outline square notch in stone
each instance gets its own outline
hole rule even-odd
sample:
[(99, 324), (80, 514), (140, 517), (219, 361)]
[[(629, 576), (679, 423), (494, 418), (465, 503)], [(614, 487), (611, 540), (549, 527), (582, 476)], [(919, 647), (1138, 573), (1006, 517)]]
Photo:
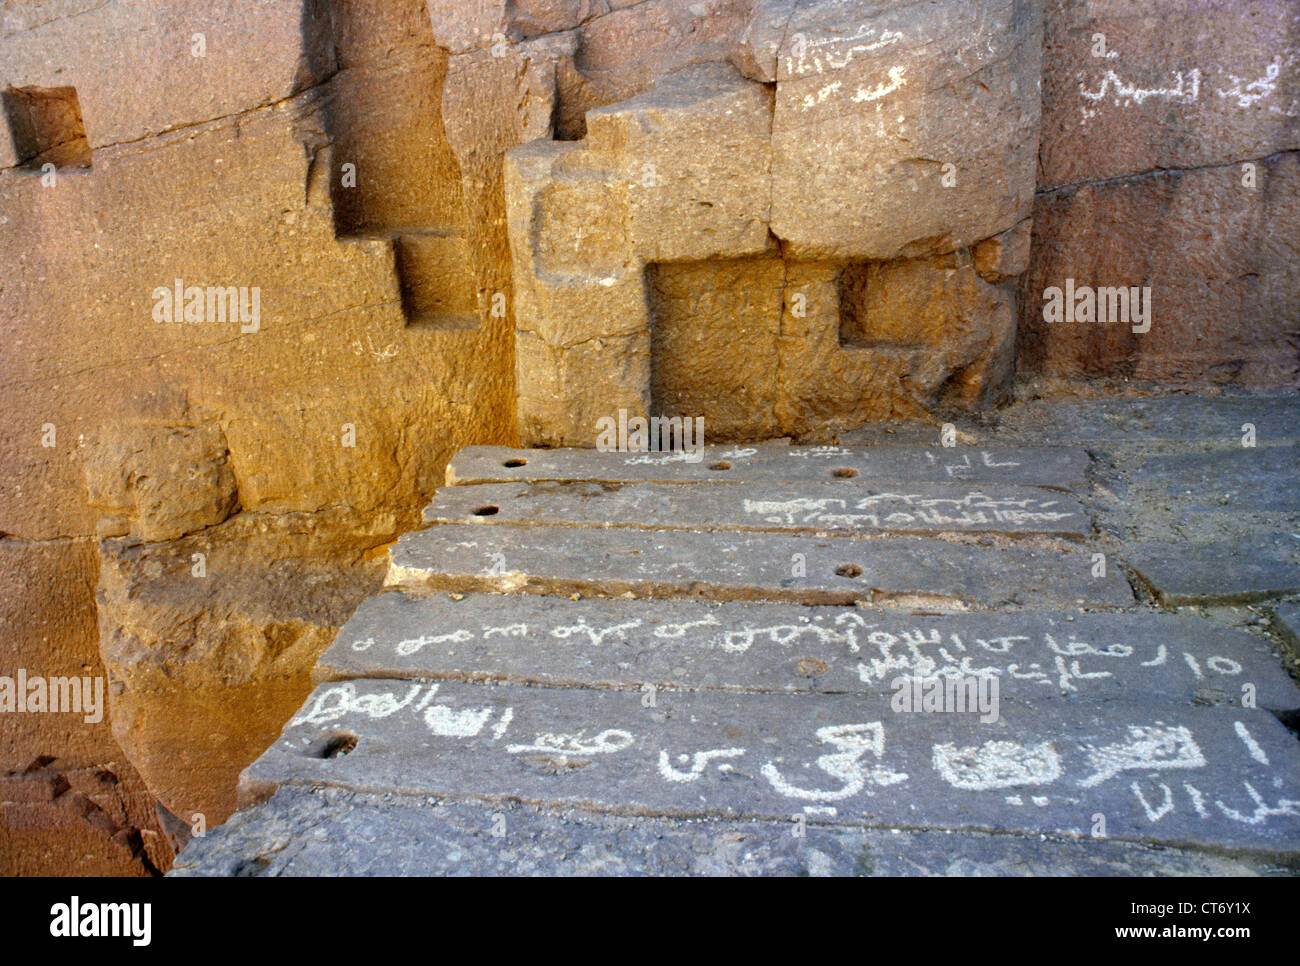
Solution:
[(917, 329), (918, 320), (910, 310), (912, 299), (908, 298), (907, 287), (911, 280), (898, 271), (900, 261), (870, 261), (845, 264), (838, 278), (839, 314), (839, 342), (842, 348), (859, 349), (917, 349), (921, 344)]
[(477, 329), (480, 323), (477, 291), (471, 266), (468, 240), (462, 235), (401, 233), (395, 240), (395, 256), (403, 306), (408, 326), (443, 331), (465, 331)]
[(709, 441), (771, 437), (777, 430), (776, 406), (779, 395), (780, 332), (786, 268), (780, 258), (762, 256), (745, 258), (653, 263), (646, 266), (645, 283), (651, 339), (651, 414), (663, 417), (703, 417)]
[(31, 87), (11, 88), (3, 93), (4, 107), (20, 169), (39, 170), (51, 162), (58, 168), (91, 168), (91, 152), (75, 87), (50, 88)]

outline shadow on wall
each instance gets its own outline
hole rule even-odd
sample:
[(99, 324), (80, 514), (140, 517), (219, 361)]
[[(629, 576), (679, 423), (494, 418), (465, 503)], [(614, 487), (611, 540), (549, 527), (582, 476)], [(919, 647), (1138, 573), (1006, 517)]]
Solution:
[(443, 331), (474, 330), (480, 325), (476, 286), (472, 269), (460, 169), (444, 129), (441, 107), (448, 53), (435, 44), (424, 0), (315, 0), (302, 6), (303, 63), (299, 75), (304, 87), (315, 77), (329, 77), (321, 111), (325, 131), (304, 131), (304, 142), (313, 162), (310, 180), (328, 172), (336, 235), (341, 241), (384, 241), (393, 245), (407, 325)]

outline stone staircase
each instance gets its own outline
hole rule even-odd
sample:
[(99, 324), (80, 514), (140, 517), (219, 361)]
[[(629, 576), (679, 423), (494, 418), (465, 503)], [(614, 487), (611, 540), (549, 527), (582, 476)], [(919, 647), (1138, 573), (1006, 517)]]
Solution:
[[(1279, 638), (1256, 629), (1254, 611), (1157, 608), (1159, 592), (1116, 552), (1107, 501), (1119, 488), (1080, 445), (1034, 445), (1009, 433), (1010, 445), (707, 446), (700, 455), (472, 447), (456, 456), (421, 528), (393, 546), (386, 590), (362, 605), (318, 663), (316, 691), (242, 780), (246, 810), (184, 851), (173, 874), (975, 874), (1231, 874), (1295, 870), (1300, 862), (1300, 746), (1291, 730), (1300, 702)], [(1281, 605), (1274, 619), (1294, 629), (1294, 605)], [(1206, 480), (1225, 486), (1223, 467)]]

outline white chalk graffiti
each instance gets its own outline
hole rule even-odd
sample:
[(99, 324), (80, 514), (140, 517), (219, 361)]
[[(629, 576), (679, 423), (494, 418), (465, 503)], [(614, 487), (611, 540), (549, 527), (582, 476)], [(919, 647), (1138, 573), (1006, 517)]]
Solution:
[(888, 81), (879, 84), (872, 88), (865, 88), (859, 87), (851, 99), (855, 103), (862, 103), (877, 100), (907, 85), (906, 84), (905, 69), (901, 67), (891, 67), (888, 72)]
[(1216, 89), (1216, 94), (1223, 98), (1236, 98), (1237, 107), (1247, 108), (1272, 94), (1276, 88), (1281, 69), (1281, 61), (1275, 61), (1266, 67), (1265, 74), (1249, 84), (1242, 78), (1229, 74), (1231, 85), (1227, 90)]
[(1216, 800), (1215, 804), (1224, 815), (1232, 820), (1251, 825), (1264, 824), (1268, 818), (1276, 816), (1300, 816), (1300, 800), (1279, 799), (1277, 805), (1271, 807), (1249, 782), (1242, 782), (1255, 805), (1255, 810), (1248, 814), (1227, 806), (1221, 801)]
[(800, 522), (816, 521), (816, 514), (824, 513), (828, 507), (837, 506), (844, 509), (847, 505), (845, 500), (832, 498), (817, 499), (805, 498), (795, 498), (782, 501), (760, 501), (745, 499), (743, 503), (744, 512), (762, 515), (765, 522), (793, 525)]
[(1016, 526), (1055, 522), (1077, 516), (1076, 512), (1058, 510), (1059, 500), (993, 498), (974, 490), (958, 498), (929, 496), (913, 493), (884, 492), (858, 498), (850, 508), (847, 500), (832, 498), (797, 498), (769, 501), (744, 499), (742, 505), (744, 512), (761, 516), (764, 522), (787, 526), (900, 527), (912, 525), (968, 527), (1001, 523)]
[(1050, 742), (1028, 745), (1011, 741), (995, 740), (980, 745), (960, 748), (948, 743), (934, 745), (932, 749), (932, 766), (948, 784), (961, 789), (981, 791), (991, 789), (1052, 783), (1062, 775), (1061, 759)]
[(847, 38), (832, 37), (815, 40), (797, 39), (793, 41), (791, 52), (786, 58), (786, 68), (788, 73), (795, 76), (812, 73), (824, 73), (827, 69), (838, 70), (848, 66), (857, 55), (870, 52), (894, 45), (904, 40), (902, 32), (887, 30), (878, 33), (877, 27), (859, 26), (857, 33)]
[(495, 710), (491, 707), (464, 709), (455, 709), (441, 705), (433, 705), (425, 709), (424, 720), (430, 731), (435, 735), (453, 737), (475, 737), (480, 733)]
[[(412, 684), (404, 697), (400, 698), (391, 693), (357, 694), (357, 687), (353, 682), (338, 684), (319, 690), (301, 713), (289, 722), (290, 727), (308, 723), (320, 724), (337, 720), (351, 714), (363, 714), (371, 718), (382, 718), (387, 717), (411, 705), (424, 686), (420, 684)], [(421, 705), (427, 703), (438, 690), (438, 685), (431, 685)]]
[(829, 458), (854, 455), (848, 450), (841, 447), (830, 445), (822, 445), (818, 446), (802, 446), (792, 447), (786, 452), (791, 459), (796, 457), (805, 459), (814, 458)]
[(1009, 664), (1007, 670), (1008, 678), (1020, 680), (1028, 680), (1049, 685), (1055, 680), (1055, 687), (1063, 693), (1079, 691), (1074, 682), (1113, 677), (1111, 671), (1100, 671), (1086, 672), (1081, 669), (1081, 662), (1077, 660), (1067, 663), (1062, 656), (1054, 657), (1052, 672), (1043, 670), (1041, 664), (1034, 662), (1029, 663), (1028, 670), (1022, 671), (1019, 664)]
[(634, 742), (634, 737), (630, 732), (611, 728), (603, 731), (589, 739), (585, 737), (585, 730), (571, 734), (541, 733), (536, 735), (532, 744), (509, 745), (506, 750), (512, 754), (527, 752), (536, 752), (560, 755), (586, 755), (612, 753), (624, 750)]
[(611, 635), (621, 640), (626, 640), (626, 631), (639, 627), (643, 623), (639, 619), (602, 628), (596, 628), (590, 625), (584, 617), (580, 617), (577, 624), (557, 627), (551, 630), (550, 635), (558, 639), (567, 639), (572, 636), (585, 634), (592, 645), (601, 645), (607, 636)]
[[(945, 472), (949, 478), (960, 477), (969, 473), (973, 466), (969, 455), (963, 455), (963, 463), (953, 464), (945, 464)], [(999, 462), (994, 460), (992, 455), (987, 451), (981, 451), (980, 455), (983, 466), (989, 468), (1010, 468), (1022, 465), (1017, 461), (1009, 461)], [(934, 458), (931, 453), (926, 454), (933, 462)]]
[[(1118, 642), (1103, 645), (1053, 631), (1033, 637), (1019, 633), (975, 638), (933, 626), (905, 625), (895, 631), (884, 631), (852, 609), (831, 615), (799, 616), (796, 622), (728, 629), (717, 615), (707, 612), (701, 618), (659, 623), (637, 619), (615, 623), (591, 622), (586, 618), (558, 627), (517, 623), (466, 628), (377, 645), (375, 637), (353, 642), (352, 650), (368, 650), (378, 646), (392, 647), (398, 656), (409, 656), (430, 645), (482, 641), (503, 637), (523, 639), (548, 637), (582, 647), (606, 647), (637, 641), (635, 630), (646, 645), (689, 643), (693, 647), (713, 649), (740, 656), (767, 644), (787, 650), (803, 646), (839, 649), (859, 659), (839, 665), (854, 673), (862, 684), (884, 687), (897, 676), (960, 678), (989, 675), (1006, 681), (1028, 682), (1062, 693), (1081, 693), (1094, 683), (1122, 676), (1128, 669), (1169, 666), (1172, 656), (1166, 644), (1136, 646)], [(1175, 650), (1196, 681), (1242, 675), (1243, 665), (1224, 655), (1199, 656)]]
[(815, 95), (806, 95), (803, 100), (803, 106), (805, 110), (824, 102), (829, 97), (838, 91), (842, 86), (842, 81), (835, 81), (818, 90)]
[(764, 637), (772, 643), (788, 647), (805, 635), (813, 635), (821, 645), (846, 645), (853, 654), (860, 649), (852, 626), (865, 628), (869, 626), (859, 614), (849, 612), (837, 616), (834, 624), (847, 630), (841, 631), (815, 623), (795, 625), (774, 625), (760, 628), (746, 627), (739, 630), (726, 632), (720, 642), (709, 642), (708, 646), (716, 646), (729, 653), (741, 654), (749, 650), (757, 640)]
[[(1262, 75), (1253, 80), (1229, 73), (1221, 85), (1212, 81), (1198, 68), (1186, 72), (1177, 70), (1165, 85), (1143, 86), (1135, 82), (1126, 82), (1114, 69), (1108, 69), (1092, 91), (1081, 81), (1079, 88), (1081, 97), (1090, 102), (1099, 103), (1107, 99), (1116, 106), (1134, 104), (1141, 106), (1147, 99), (1188, 104), (1196, 103), (1201, 99), (1203, 91), (1211, 89), (1220, 100), (1231, 101), (1239, 110), (1252, 108), (1271, 97), (1277, 89), (1284, 62), (1279, 58), (1267, 64)], [(1085, 121), (1096, 115), (1096, 111), (1083, 107), (1082, 115)], [(1284, 113), (1280, 107), (1274, 105), (1269, 109), (1274, 113)]]
[(495, 636), (512, 637), (526, 637), (528, 634), (528, 626), (523, 623), (516, 623), (503, 626), (483, 627), (482, 637), (485, 639)]
[(728, 759), (745, 755), (745, 748), (725, 748), (696, 752), (692, 755), (681, 754), (676, 757), (680, 765), (690, 765), (689, 769), (684, 771), (674, 767), (666, 750), (660, 750), (658, 764), (659, 773), (665, 780), (676, 783), (691, 782), (697, 780), (711, 762), (718, 759)]
[(409, 656), (416, 653), (427, 645), (452, 642), (461, 643), (471, 640), (473, 636), (469, 630), (459, 629), (446, 634), (431, 636), (422, 635), (415, 638), (405, 639), (398, 642), (395, 647), (395, 651), (398, 655)]
[[(977, 666), (973, 656), (968, 654), (954, 654), (952, 650), (965, 651), (966, 647), (955, 634), (946, 643), (936, 628), (928, 633), (915, 628), (897, 635), (882, 631), (872, 631), (867, 636), (867, 642), (875, 647), (878, 657), (871, 657), (857, 664), (859, 680), (863, 683), (885, 683), (897, 676), (928, 678), (963, 678), (975, 676), (1000, 676), (1002, 670), (992, 665)], [(1018, 637), (999, 639), (1008, 650), (1012, 641), (1027, 639)], [(923, 647), (928, 644), (935, 647), (935, 655), (925, 653)], [(901, 643), (902, 651), (894, 650)]]
[[(404, 711), (419, 718), (432, 735), (453, 740), (480, 739), (476, 753), (546, 756), (560, 761), (630, 752), (606, 765), (620, 774), (655, 773), (672, 788), (694, 785), (703, 792), (723, 776), (743, 790), (753, 781), (815, 814), (834, 815), (833, 805), (909, 781), (922, 764), (905, 750), (903, 760), (886, 760), (885, 730), (881, 721), (817, 727), (814, 742), (762, 763), (758, 776), (738, 763), (751, 753), (746, 747), (701, 741), (685, 752), (662, 746), (638, 749), (633, 731), (597, 724), (575, 731), (545, 730), (545, 720), (525, 732), (532, 738), (508, 745), (503, 740), (515, 717), (514, 707), (436, 704), (441, 685), (418, 682), (362, 693), (360, 682), (341, 682), (320, 688), (290, 726), (309, 725), (308, 735), (286, 735), (288, 747), (299, 753), (320, 737), (319, 727), (352, 715), (381, 720)], [(1042, 734), (1022, 740), (989, 740), (980, 744), (932, 743), (929, 747), (934, 776), (949, 786), (1023, 809), (1074, 804), (1092, 808), (1088, 800), (1071, 797), (1071, 789), (1093, 789), (1124, 773), (1124, 781), (1107, 787), (1129, 799), (1130, 816), (1151, 825), (1204, 822), (1220, 815), (1235, 823), (1258, 828), (1300, 816), (1300, 802), (1279, 774), (1270, 774), (1270, 756), (1256, 737), (1269, 719), (1241, 714), (1218, 719), (1221, 755), (1216, 771), (1201, 776), (1213, 791), (1205, 792), (1190, 783), (1172, 781), (1168, 771), (1206, 768), (1207, 758), (1188, 727), (1159, 721), (1149, 725), (1131, 725), (1109, 732), (1119, 740), (1094, 746), (1068, 739), (1044, 740)], [(1123, 660), (1133, 654), (1127, 645), (1097, 646), (1074, 640), (1050, 640), (1048, 646), (1057, 652)], [(1007, 637), (972, 644), (972, 651), (1006, 652), (1025, 645), (1026, 637)], [(763, 629), (778, 636), (793, 637), (808, 628), (791, 625)], [(933, 637), (915, 637), (912, 642), (951, 646), (936, 630)], [(1242, 793), (1227, 787), (1226, 776), (1242, 783)], [(926, 666), (911, 653), (901, 651), (914, 666)], [(907, 638), (887, 634), (891, 648)], [(1056, 750), (1063, 740), (1072, 750), (1065, 756)]]
[(1088, 756), (1093, 774), (1079, 782), (1080, 787), (1091, 788), (1126, 770), (1149, 769), (1198, 768), (1206, 766), (1206, 760), (1187, 727), (1158, 725), (1152, 726), (1132, 726), (1128, 727), (1129, 741), (1094, 749)]
[(1149, 821), (1156, 823), (1167, 814), (1174, 810), (1174, 802), (1171, 789), (1163, 783), (1158, 783), (1163, 792), (1163, 800), (1157, 808), (1153, 808), (1141, 791), (1139, 785), (1136, 781), (1131, 784), (1131, 789), (1145, 812)]
[(784, 778), (773, 762), (767, 762), (762, 768), (762, 774), (778, 792), (788, 797), (815, 802), (840, 801), (854, 796), (867, 789), (869, 785), (887, 786), (908, 780), (908, 774), (894, 772), (878, 765), (869, 765), (860, 760), (869, 753), (879, 760), (884, 754), (884, 735), (882, 725), (878, 722), (821, 727), (816, 732), (817, 742), (830, 745), (839, 750), (817, 757), (816, 765), (832, 777), (844, 783), (842, 788), (830, 790), (816, 790), (797, 787)]
[(1261, 747), (1241, 721), (1235, 721), (1234, 730), (1245, 746), (1253, 759), (1263, 765), (1270, 765), (1269, 759)]
[[(339, 720), (349, 715), (360, 714), (373, 719), (387, 718), (407, 708), (418, 714), (422, 712), (425, 724), (434, 735), (466, 738), (478, 735), (490, 719), (495, 709), (491, 707), (460, 709), (431, 704), (441, 685), (412, 684), (403, 696), (388, 692), (358, 694), (356, 683), (346, 682), (321, 689), (299, 715), (289, 721), (289, 726), (308, 724), (322, 724)], [(497, 738), (501, 736), (513, 716), (513, 709), (506, 708), (497, 727)]]
[[(660, 466), (675, 462), (698, 463), (702, 457), (702, 449), (678, 449), (662, 452), (650, 452), (626, 458), (622, 461), (624, 465), (641, 465)], [(610, 277), (608, 284), (612, 285), (618, 280)], [(602, 279), (602, 285), (606, 283)]]
[(679, 623), (668, 623), (657, 626), (654, 631), (654, 636), (663, 639), (680, 639), (689, 631), (698, 628), (709, 626), (716, 626), (720, 623), (714, 615), (710, 614), (703, 619)]
[(1114, 70), (1107, 70), (1097, 91), (1090, 91), (1080, 83), (1080, 94), (1091, 101), (1102, 101), (1112, 90), (1117, 104), (1121, 100), (1131, 100), (1139, 105), (1149, 98), (1170, 99), (1180, 99), (1191, 102), (1196, 101), (1200, 94), (1201, 72), (1194, 68), (1186, 81), (1181, 71), (1176, 73), (1176, 84), (1166, 87), (1156, 87), (1144, 88), (1135, 83), (1131, 84), (1124, 82)]
[(1187, 793), (1197, 814), (1201, 818), (1205, 818), (1209, 817), (1208, 809), (1205, 807), (1203, 794), (1195, 787), (1188, 783), (1184, 783), (1183, 788)]

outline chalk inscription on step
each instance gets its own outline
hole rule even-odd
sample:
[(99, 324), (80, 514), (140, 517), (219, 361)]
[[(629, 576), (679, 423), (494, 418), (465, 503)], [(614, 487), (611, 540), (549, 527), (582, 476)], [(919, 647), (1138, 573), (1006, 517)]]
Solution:
[(899, 529), (911, 525), (939, 526), (965, 528), (1003, 524), (1022, 526), (1066, 520), (1080, 515), (1071, 511), (1056, 510), (1061, 501), (1050, 499), (995, 499), (977, 491), (958, 497), (939, 497), (910, 493), (880, 493), (854, 499), (826, 498), (799, 498), (775, 501), (743, 500), (744, 512), (759, 516), (763, 522), (787, 526), (877, 528)]
[[(906, 796), (923, 758), (890, 756), (887, 733), (897, 726), (877, 720), (820, 726), (773, 749), (769, 742), (689, 745), (663, 743), (661, 724), (647, 724), (642, 716), (592, 708), (593, 723), (576, 731), (544, 726), (549, 713), (544, 698), (478, 706), (453, 706), (439, 702), (440, 685), (419, 683), (385, 689), (345, 682), (320, 688), (286, 730), (282, 745), (296, 753), (319, 744), (322, 725), (348, 729), (360, 737), (359, 755), (370, 745), (367, 722), (381, 722), (403, 714), (414, 715), (430, 736), (429, 754), (477, 763), (492, 755), (523, 761), (543, 756), (562, 764), (580, 760), (583, 772), (603, 760), (623, 778), (640, 773), (674, 787), (690, 786), (701, 803), (730, 781), (755, 782), (795, 804), (814, 807), (814, 814), (837, 815), (852, 801), (871, 811), (867, 801), (896, 787)], [(929, 768), (954, 794), (995, 795), (1008, 805), (1043, 808), (1053, 804), (1088, 810), (1104, 786), (1112, 803), (1116, 792), (1131, 796), (1134, 820), (1156, 826), (1175, 814), (1185, 821), (1207, 821), (1219, 815), (1246, 827), (1300, 817), (1300, 800), (1282, 795), (1283, 778), (1242, 720), (1232, 722), (1240, 743), (1221, 744), (1213, 763), (1188, 725), (1160, 720), (1105, 728), (1116, 740), (1084, 742), (1042, 734), (968, 744), (937, 740), (929, 744)], [(502, 740), (509, 732), (520, 732), (519, 716), (530, 722), (513, 743)], [(1162, 779), (1175, 770), (1187, 779), (1176, 784)], [(1231, 778), (1250, 768), (1255, 770), (1237, 786)], [(563, 770), (553, 773), (558, 781), (572, 773)], [(1202, 789), (1207, 782), (1219, 789), (1208, 794)]]
[(803, 622), (724, 628), (713, 614), (696, 621), (659, 624), (636, 641), (630, 633), (645, 626), (640, 619), (603, 624), (580, 617), (576, 622), (558, 626), (538, 626), (520, 622), (502, 626), (486, 625), (378, 643), (372, 635), (352, 641), (349, 647), (358, 654), (390, 649), (396, 657), (410, 657), (437, 643), (459, 645), (505, 638), (547, 646), (559, 644), (596, 651), (623, 650), (632, 642), (640, 652), (658, 647), (708, 648), (739, 659), (753, 651), (774, 647), (786, 652), (813, 644), (841, 652), (843, 671), (855, 675), (859, 683), (884, 690), (899, 676), (923, 678), (999, 677), (1003, 682), (1024, 681), (1056, 693), (1086, 695), (1092, 682), (1124, 677), (1131, 668), (1160, 668), (1200, 683), (1235, 689), (1234, 680), (1242, 678), (1243, 664), (1224, 654), (1199, 658), (1185, 651), (1171, 653), (1166, 643), (1135, 645), (1119, 642), (1098, 645), (1071, 634), (1007, 634), (983, 637), (915, 625), (888, 632), (853, 610), (829, 619), (821, 615), (803, 618)]

